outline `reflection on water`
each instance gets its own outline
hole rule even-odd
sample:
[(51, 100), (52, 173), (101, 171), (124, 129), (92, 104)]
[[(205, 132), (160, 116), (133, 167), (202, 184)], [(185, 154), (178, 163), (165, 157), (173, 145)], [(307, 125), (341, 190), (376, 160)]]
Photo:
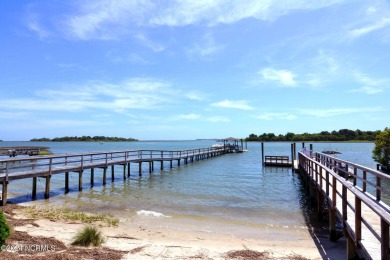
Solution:
[[(179, 219), (192, 219), (205, 222), (212, 221), (238, 226), (257, 227), (269, 227), (299, 229), (306, 228), (307, 220), (313, 215), (305, 192), (303, 192), (300, 177), (288, 168), (262, 167), (260, 143), (248, 143), (248, 152), (240, 154), (231, 154), (191, 163), (170, 169), (168, 161), (164, 166), (164, 170), (160, 171), (160, 165), (155, 165), (155, 171), (150, 175), (145, 163), (142, 176), (138, 177), (138, 164), (131, 165), (131, 177), (123, 181), (123, 166), (115, 166), (115, 180), (111, 183), (111, 172), (107, 171), (107, 186), (102, 185), (102, 169), (95, 169), (95, 183), (91, 188), (89, 171), (83, 172), (83, 191), (78, 193), (78, 173), (70, 173), (70, 192), (64, 195), (64, 174), (54, 175), (51, 181), (50, 200), (43, 200), (44, 179), (38, 181), (38, 204), (63, 205), (82, 210), (96, 212), (108, 212), (119, 216), (125, 221), (148, 216), (137, 216), (137, 212), (142, 211), (159, 213), (172, 218), (167, 222)], [(147, 149), (158, 149), (177, 150), (211, 146), (215, 142), (207, 141), (190, 141), (186, 142), (147, 142), (125, 143), (106, 143), (102, 145), (94, 143), (44, 143), (45, 146), (49, 146), (53, 152), (61, 154), (100, 151)], [(350, 143), (340, 144), (332, 144), (332, 148), (342, 152), (339, 158), (351, 160), (370, 167), (376, 164), (371, 159), (372, 143)], [(32, 183), (30, 179), (11, 182), (9, 186), (10, 201), (16, 203), (31, 200), (31, 191)], [(291, 155), (289, 143), (265, 143), (265, 155)], [(314, 150), (325, 150), (330, 144), (314, 144)]]

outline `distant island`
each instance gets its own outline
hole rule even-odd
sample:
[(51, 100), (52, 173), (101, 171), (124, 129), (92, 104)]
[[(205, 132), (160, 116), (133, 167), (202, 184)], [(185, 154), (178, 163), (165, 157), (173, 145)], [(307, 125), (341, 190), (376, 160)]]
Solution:
[(271, 141), (275, 142), (280, 141), (314, 141), (322, 142), (320, 141), (329, 142), (357, 142), (362, 141), (371, 142), (375, 141), (377, 135), (381, 132), (380, 130), (374, 131), (366, 131), (356, 130), (342, 129), (338, 131), (327, 132), (329, 131), (323, 131), (319, 133), (309, 133), (297, 134), (289, 132), (284, 135), (280, 134), (276, 135), (273, 133), (264, 133), (260, 135), (250, 134), (249, 137), (245, 138), (245, 141)]
[(57, 137), (52, 139), (48, 138), (36, 138), (29, 140), (32, 142), (131, 142), (138, 141), (138, 139), (130, 138), (115, 137), (97, 136), (92, 136), (94, 137), (88, 136), (83, 136), (79, 137), (75, 136), (74, 137), (68, 136), (64, 136), (66, 137)]

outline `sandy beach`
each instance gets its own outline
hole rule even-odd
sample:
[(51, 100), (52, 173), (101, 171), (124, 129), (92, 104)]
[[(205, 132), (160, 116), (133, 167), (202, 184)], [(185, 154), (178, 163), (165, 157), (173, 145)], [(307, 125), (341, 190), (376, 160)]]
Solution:
[(292, 237), (287, 232), (276, 234), (270, 239), (270, 235), (264, 234), (264, 239), (261, 239), (261, 235), (255, 239), (249, 236), (233, 234), (226, 232), (205, 232), (194, 230), (191, 226), (187, 229), (182, 226), (177, 228), (171, 225), (165, 226), (160, 219), (151, 217), (148, 221), (134, 220), (130, 223), (119, 223), (118, 227), (109, 226), (103, 223), (93, 223), (93, 225), (98, 226), (106, 239), (105, 243), (100, 247), (93, 247), (85, 248), (72, 246), (71, 243), (76, 233), (83, 228), (85, 224), (78, 221), (51, 220), (42, 218), (29, 219), (19, 205), (8, 205), (2, 208), (9, 223), (13, 228), (13, 234), (7, 241), (7, 247), (0, 254), (2, 259), (51, 259), (100, 259), (104, 258), (111, 259), (324, 259), (309, 232), (301, 232)]

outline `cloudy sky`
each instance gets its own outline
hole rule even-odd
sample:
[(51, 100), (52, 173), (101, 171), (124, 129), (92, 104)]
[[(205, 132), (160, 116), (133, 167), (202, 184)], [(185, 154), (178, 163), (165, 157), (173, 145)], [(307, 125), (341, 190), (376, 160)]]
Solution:
[(390, 125), (390, 3), (386, 0), (196, 0), (93, 0), (51, 0), (2, 0), (0, 4), (0, 123), (0, 140), (28, 140), (32, 138), (68, 136), (95, 135), (130, 137), (142, 140), (153, 139), (184, 139), (233, 137), (246, 137), (253, 133), (272, 132), (276, 134), (329, 131), (342, 129), (381, 130)]

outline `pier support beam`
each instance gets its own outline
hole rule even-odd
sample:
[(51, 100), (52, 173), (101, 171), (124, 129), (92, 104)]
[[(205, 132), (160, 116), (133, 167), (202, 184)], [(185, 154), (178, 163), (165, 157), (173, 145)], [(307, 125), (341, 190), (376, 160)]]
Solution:
[(139, 162), (139, 176), (142, 176), (142, 162)]
[(123, 179), (126, 180), (126, 168), (127, 164), (124, 164), (123, 167)]
[(83, 171), (79, 171), (79, 185), (78, 190), (81, 191), (82, 191), (82, 177)]
[(32, 184), (32, 200), (36, 200), (37, 188), (37, 177), (33, 177)]
[(65, 193), (68, 193), (69, 191), (69, 172), (66, 172), (65, 175)]
[(95, 186), (94, 185), (94, 168), (91, 168), (91, 179), (90, 184), (91, 182), (91, 187)]
[(44, 197), (45, 199), (49, 199), (50, 187), (50, 182), (51, 176), (46, 176), (45, 179), (45, 190)]
[(128, 163), (127, 168), (128, 177), (130, 177), (130, 163)]
[(114, 165), (111, 165), (111, 178), (112, 182), (114, 182), (115, 176), (114, 177), (115, 168), (114, 170)]
[(2, 184), (2, 195), (1, 206), (5, 206), (7, 203), (7, 193), (8, 185), (8, 181), (4, 181)]
[(103, 170), (103, 185), (106, 185), (106, 179), (107, 171), (107, 167), (104, 167)]
[(163, 160), (161, 161), (161, 165), (160, 169), (163, 170)]

